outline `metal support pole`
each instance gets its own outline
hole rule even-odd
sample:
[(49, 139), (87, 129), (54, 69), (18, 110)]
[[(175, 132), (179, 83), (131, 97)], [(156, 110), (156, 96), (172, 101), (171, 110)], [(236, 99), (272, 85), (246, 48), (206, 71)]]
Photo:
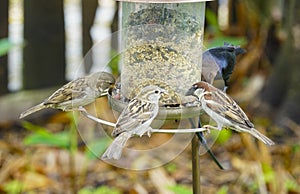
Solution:
[(200, 145), (198, 137), (195, 134), (192, 140), (192, 170), (193, 190), (193, 194), (200, 194), (201, 192), (200, 175), (200, 165), (199, 148)]

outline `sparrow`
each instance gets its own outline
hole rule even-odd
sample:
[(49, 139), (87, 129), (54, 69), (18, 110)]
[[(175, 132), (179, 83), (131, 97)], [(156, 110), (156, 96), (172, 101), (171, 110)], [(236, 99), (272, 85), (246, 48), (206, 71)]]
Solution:
[(77, 110), (88, 104), (94, 102), (96, 98), (103, 96), (107, 94), (107, 90), (114, 85), (115, 81), (114, 77), (110, 73), (104, 72), (98, 72), (82, 77), (76, 79), (66, 84), (57, 90), (49, 97), (39, 104), (25, 111), (20, 114), (20, 118), (23, 118), (33, 113), (41, 110), (45, 108), (50, 108), (59, 109), (65, 111), (70, 111)]
[(150, 125), (154, 119), (157, 115), (159, 110), (159, 100), (163, 94), (167, 94), (166, 90), (160, 88), (159, 86), (150, 85), (145, 87), (129, 102), (127, 106), (121, 113), (116, 123), (116, 125), (111, 135), (116, 138), (114, 140), (102, 156), (102, 159), (120, 159), (122, 152), (122, 150), (126, 143), (128, 139), (135, 135), (141, 136), (147, 132), (150, 137), (150, 129), (151, 131)]
[(265, 136), (255, 129), (253, 123), (249, 120), (247, 116), (237, 103), (229, 96), (221, 90), (216, 88), (207, 82), (202, 81), (193, 85), (188, 91), (185, 95), (192, 95), (198, 98), (202, 108), (217, 124), (217, 129), (222, 131), (223, 127), (232, 129), (239, 132), (246, 132), (252, 135), (267, 145), (271, 145), (276, 144), (271, 140)]
[(228, 86), (228, 82), (230, 77), (233, 72), (236, 62), (236, 56), (245, 53), (246, 51), (245, 49), (238, 47), (240, 46), (235, 46), (229, 43), (225, 42), (224, 46), (211, 48), (205, 51), (202, 55), (202, 73), (201, 71), (202, 77), (201, 81), (202, 80), (212, 84), (214, 80), (215, 80), (223, 79), (225, 86), (225, 90)]
[[(211, 84), (216, 84), (226, 92), (228, 85), (228, 81), (234, 69), (236, 62), (236, 55), (242, 54), (246, 52), (246, 50), (239, 47), (240, 46), (235, 46), (226, 42), (225, 41), (224, 46), (212, 48), (205, 51), (202, 55), (202, 66), (201, 79)], [(222, 169), (224, 169), (218, 161), (213, 153), (209, 148), (206, 142), (203, 132), (198, 132), (196, 133), (201, 143), (205, 148), (218, 166)], [(223, 82), (214, 82), (214, 80), (223, 80)], [(201, 128), (201, 122), (200, 117), (198, 123)]]

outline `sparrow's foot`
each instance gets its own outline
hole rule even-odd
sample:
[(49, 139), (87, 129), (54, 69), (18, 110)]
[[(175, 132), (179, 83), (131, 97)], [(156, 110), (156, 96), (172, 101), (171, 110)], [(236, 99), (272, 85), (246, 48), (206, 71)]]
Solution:
[(151, 135), (151, 130), (148, 130), (147, 133), (147, 134), (150, 139)]
[(206, 129), (208, 133), (210, 133), (210, 129), (216, 130), (220, 130), (218, 128), (210, 125), (205, 125), (201, 128), (205, 128)]
[(83, 107), (81, 106), (79, 107), (75, 110), (79, 110), (78, 111), (87, 113), (87, 110)]

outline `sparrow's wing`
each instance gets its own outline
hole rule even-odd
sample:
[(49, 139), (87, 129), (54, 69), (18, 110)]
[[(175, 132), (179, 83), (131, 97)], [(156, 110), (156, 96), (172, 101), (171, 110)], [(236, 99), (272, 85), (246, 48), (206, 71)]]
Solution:
[[(130, 131), (135, 129), (139, 127), (148, 121), (154, 119), (157, 113), (157, 111), (155, 111), (157, 105), (155, 103), (151, 103), (146, 101), (142, 101), (138, 99), (133, 99), (123, 111), (119, 117), (119, 118), (116, 124), (116, 127), (111, 135), (116, 136), (125, 131)], [(142, 126), (145, 127), (149, 127), (147, 126)]]
[(79, 78), (68, 83), (56, 91), (47, 99), (44, 102), (45, 105), (52, 104), (57, 104), (61, 103), (75, 99), (80, 98), (84, 98), (87, 94), (83, 91), (85, 91), (85, 87), (89, 87), (85, 84), (86, 82), (84, 78)]
[(221, 116), (227, 119), (233, 123), (245, 128), (253, 128), (254, 126), (248, 118), (246, 114), (244, 112), (234, 100), (229, 96), (223, 92), (219, 90), (211, 92), (205, 96), (207, 100), (207, 106), (215, 112)]

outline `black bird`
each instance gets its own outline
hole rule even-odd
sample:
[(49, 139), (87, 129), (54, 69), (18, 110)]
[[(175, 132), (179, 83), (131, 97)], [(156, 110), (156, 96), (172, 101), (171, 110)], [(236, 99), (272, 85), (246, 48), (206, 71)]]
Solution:
[(245, 52), (247, 51), (239, 46), (235, 46), (229, 43), (225, 42), (223, 46), (211, 48), (205, 51), (202, 56), (202, 81), (205, 81), (211, 84), (212, 84), (214, 80), (223, 79), (224, 81), (225, 86), (224, 90), (226, 91), (228, 84), (229, 79), (234, 69), (236, 62), (236, 56)]

